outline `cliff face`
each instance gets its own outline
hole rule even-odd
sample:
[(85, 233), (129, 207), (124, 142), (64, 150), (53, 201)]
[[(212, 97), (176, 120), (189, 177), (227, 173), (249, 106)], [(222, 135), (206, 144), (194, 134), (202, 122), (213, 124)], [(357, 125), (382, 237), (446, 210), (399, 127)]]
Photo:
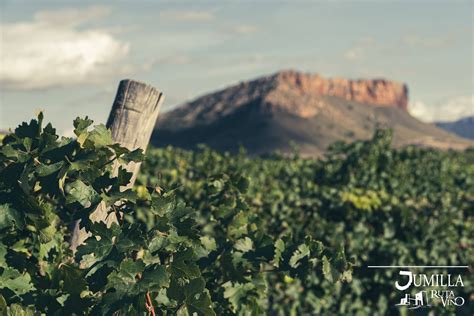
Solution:
[(284, 71), (276, 74), (272, 78), (277, 81), (278, 87), (282, 89), (295, 90), (300, 90), (301, 93), (325, 96), (332, 96), (342, 98), (346, 100), (367, 104), (383, 106), (391, 106), (400, 108), (406, 111), (408, 103), (408, 90), (407, 85), (383, 79), (365, 80), (354, 80), (338, 78), (324, 78), (318, 75), (314, 75), (290, 71)]

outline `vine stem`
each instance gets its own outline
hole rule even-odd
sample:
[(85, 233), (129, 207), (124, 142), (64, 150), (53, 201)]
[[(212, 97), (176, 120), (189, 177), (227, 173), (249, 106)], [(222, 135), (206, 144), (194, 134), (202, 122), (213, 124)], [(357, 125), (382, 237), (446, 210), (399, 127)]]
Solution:
[(148, 310), (150, 315), (155, 316), (157, 316), (156, 315), (153, 304), (151, 298), (150, 294), (148, 291), (146, 294), (146, 306)]
[[(151, 297), (149, 291), (147, 291), (146, 296), (146, 301), (145, 306), (151, 316), (156, 316), (156, 315)], [(141, 273), (138, 273), (136, 276), (137, 279), (141, 279)], [(136, 257), (133, 259), (136, 260)]]

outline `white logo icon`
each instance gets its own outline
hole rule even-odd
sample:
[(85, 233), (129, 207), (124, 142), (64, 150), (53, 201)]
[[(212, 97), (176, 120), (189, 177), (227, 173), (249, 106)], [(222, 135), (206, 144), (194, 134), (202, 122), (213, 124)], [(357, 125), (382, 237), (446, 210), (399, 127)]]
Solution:
[(426, 291), (421, 291), (417, 293), (416, 293), (413, 298), (410, 294), (405, 294), (405, 297), (401, 298), (400, 303), (395, 305), (400, 306), (407, 306), (409, 310), (410, 309), (416, 309), (421, 307), (430, 306), (429, 304), (428, 306), (428, 300), (426, 295)]

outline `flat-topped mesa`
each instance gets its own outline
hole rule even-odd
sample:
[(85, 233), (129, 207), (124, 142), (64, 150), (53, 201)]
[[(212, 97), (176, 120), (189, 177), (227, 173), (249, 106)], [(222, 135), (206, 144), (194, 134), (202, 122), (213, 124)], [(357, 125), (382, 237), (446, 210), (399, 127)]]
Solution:
[(283, 71), (249, 81), (245, 81), (213, 93), (205, 95), (185, 104), (171, 112), (162, 115), (159, 123), (163, 129), (175, 130), (199, 125), (204, 126), (216, 122), (222, 118), (236, 113), (245, 108), (251, 108), (255, 111), (268, 114), (282, 112), (304, 118), (314, 117), (323, 111), (331, 111), (331, 102), (323, 97), (330, 96), (369, 105), (391, 107), (407, 110), (408, 90), (406, 86), (402, 84), (382, 79), (368, 80), (332, 79), (327, 79), (320, 76), (298, 72), (291, 71)]
[(403, 84), (381, 79), (368, 80), (328, 79), (320, 76), (290, 71), (283, 71), (240, 83), (200, 97), (169, 112), (159, 118), (154, 135), (154, 144), (161, 146), (171, 145), (195, 150), (200, 142), (220, 151), (238, 152), (240, 145), (244, 146), (251, 155), (259, 155), (277, 150), (283, 153), (293, 153), (294, 149), (290, 144), (296, 145), (302, 155), (317, 156), (322, 155), (333, 142), (338, 141), (352, 142), (357, 139), (370, 139), (375, 129), (379, 127), (394, 129), (394, 146), (416, 145), (428, 147), (462, 149), (472, 145), (468, 140), (463, 140), (439, 129), (433, 125), (420, 122), (409, 114), (407, 110), (408, 93), (407, 87)]
[(325, 78), (316, 74), (314, 75), (289, 70), (276, 73), (273, 78), (277, 80), (279, 88), (288, 89), (300, 89), (302, 93), (306, 93), (338, 97), (348, 100), (373, 105), (398, 107), (406, 111), (408, 104), (408, 87), (404, 84), (383, 79), (364, 80), (366, 79), (353, 80), (340, 78)]

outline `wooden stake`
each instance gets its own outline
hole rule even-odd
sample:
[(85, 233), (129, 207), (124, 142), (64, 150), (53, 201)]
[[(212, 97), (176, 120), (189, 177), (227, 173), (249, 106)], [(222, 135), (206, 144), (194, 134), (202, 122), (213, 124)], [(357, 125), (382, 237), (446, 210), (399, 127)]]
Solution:
[[(162, 93), (150, 85), (132, 80), (127, 79), (120, 82), (118, 89), (106, 126), (111, 129), (113, 140), (123, 146), (131, 150), (139, 148), (146, 150), (159, 113), (159, 110), (164, 98)], [(74, 252), (81, 243), (88, 237), (88, 233), (83, 229), (79, 229), (79, 222), (76, 222), (74, 227), (73, 234), (71, 241), (71, 248)], [(100, 204), (96, 211), (90, 215), (91, 220), (109, 222), (117, 220), (111, 216), (107, 217), (107, 210), (104, 204)], [(132, 187), (139, 172), (140, 164), (132, 162), (124, 167), (133, 174), (131, 181), (127, 188)], [(120, 166), (117, 162), (114, 166), (115, 173)]]

